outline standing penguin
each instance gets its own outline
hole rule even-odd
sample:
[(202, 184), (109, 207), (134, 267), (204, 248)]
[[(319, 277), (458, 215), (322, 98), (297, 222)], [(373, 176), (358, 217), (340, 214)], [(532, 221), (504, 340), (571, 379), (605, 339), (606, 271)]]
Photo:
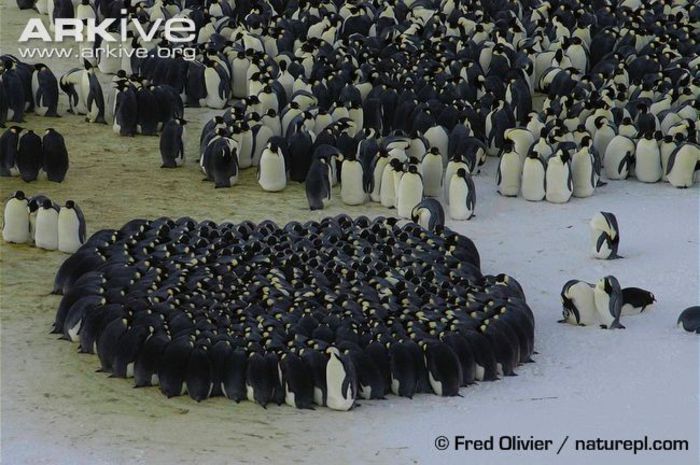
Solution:
[(558, 322), (584, 326), (596, 324), (600, 321), (595, 303), (594, 290), (595, 286), (584, 281), (576, 280), (569, 280), (563, 287), (561, 293), (561, 298), (563, 309), (563, 319)]
[(93, 123), (97, 123), (106, 124), (105, 117), (105, 105), (103, 92), (93, 66), (88, 60), (84, 60), (85, 69), (82, 75), (80, 85), (81, 93), (85, 98), (87, 112), (86, 113), (86, 121)]
[(70, 200), (65, 202), (65, 206), (60, 209), (58, 217), (58, 250), (67, 253), (74, 253), (85, 243), (86, 237), (86, 224), (82, 211), (74, 201)]
[(634, 161), (635, 149), (635, 143), (630, 139), (621, 135), (616, 135), (609, 143), (604, 153), (603, 164), (607, 178), (611, 180), (621, 180), (627, 178)]
[(606, 329), (625, 328), (619, 323), (623, 302), (622, 290), (618, 281), (614, 276), (609, 275), (598, 281), (594, 290), (594, 294), (595, 302), (602, 328)]
[[(661, 155), (658, 143), (653, 132), (648, 130), (637, 142), (635, 152), (635, 176), (639, 181), (647, 183), (653, 183), (657, 182), (661, 179), (662, 175)], [(661, 138), (660, 132), (657, 137)]]
[(544, 162), (536, 151), (532, 150), (527, 156), (523, 164), (521, 187), (522, 197), (529, 201), (540, 201), (545, 198), (546, 190), (545, 180), (546, 166)]
[(260, 160), (257, 173), (258, 183), (264, 191), (273, 192), (277, 192), (282, 190), (286, 187), (287, 181), (287, 172), (285, 162), (285, 158), (281, 148), (276, 142), (271, 141), (263, 151)]
[(442, 185), (443, 181), (443, 157), (440, 153), (437, 147), (432, 147), (422, 158), (420, 166), (420, 171), (424, 184), (424, 194), (428, 197), (440, 197), (443, 189)]
[(341, 355), (337, 348), (330, 346), (327, 350), (329, 357), (326, 367), (326, 406), (334, 410), (346, 411), (351, 409), (354, 405), (357, 394), (357, 380), (355, 370), (350, 358), (346, 355)]
[(396, 191), (397, 201), (397, 212), (400, 217), (405, 218), (410, 218), (413, 208), (421, 202), (423, 198), (423, 181), (421, 176), (418, 172), (418, 167), (415, 165), (410, 165), (407, 172), (400, 178)]
[(698, 167), (698, 161), (700, 161), (700, 146), (689, 142), (686, 142), (675, 149), (670, 155), (666, 172), (669, 183), (675, 187), (680, 188), (686, 188), (692, 186), (694, 182), (695, 171)]
[(50, 200), (46, 198), (37, 212), (35, 228), (35, 243), (36, 247), (48, 250), (56, 250), (58, 247), (58, 227), (59, 207)]
[(185, 135), (185, 126), (187, 122), (181, 118), (170, 119), (165, 125), (160, 137), (160, 150), (162, 162), (161, 168), (175, 168), (183, 165), (185, 161), (184, 143)]
[(28, 212), (28, 200), (22, 191), (17, 191), (5, 202), (3, 228), (3, 241), (13, 243), (25, 243), (30, 241), (29, 213)]
[(449, 186), (453, 175), (461, 168), (465, 169), (469, 173), (471, 174), (470, 168), (464, 158), (461, 154), (457, 153), (448, 161), (445, 171), (443, 179), (444, 192), (443, 193), (444, 199), (446, 203), (449, 203)]
[(4, 131), (0, 137), (0, 176), (4, 177), (17, 176), (17, 171), (16, 163), (18, 152), (20, 134), (24, 128), (17, 126), (12, 126)]
[(371, 201), (381, 203), (381, 185), (384, 171), (390, 160), (387, 149), (379, 148), (371, 163), (372, 187), (370, 194)]
[(434, 231), (437, 226), (444, 226), (445, 218), (445, 213), (443, 208), (439, 201), (433, 198), (424, 198), (413, 210), (411, 216), (412, 221), (418, 224), (422, 227), (430, 231)]
[(35, 104), (34, 112), (39, 115), (43, 116), (58, 117), (57, 109), (58, 101), (58, 83), (56, 77), (46, 65), (39, 63), (34, 65), (34, 71), (32, 75), (32, 92)]
[(573, 156), (571, 165), (573, 185), (573, 196), (580, 198), (588, 197), (592, 195), (598, 182), (596, 172), (596, 162), (594, 154), (590, 152), (590, 136), (584, 136), (582, 140), (581, 147)]
[(239, 169), (237, 152), (236, 147), (228, 143), (224, 138), (217, 141), (212, 141), (213, 144), (217, 144), (208, 164), (207, 175), (215, 182), (215, 188), (222, 188), (231, 187), (237, 183)]
[(54, 182), (62, 182), (64, 179), (69, 167), (69, 159), (63, 136), (52, 128), (48, 128), (45, 133), (42, 140), (42, 148), (43, 168), (47, 175), (48, 180)]
[(470, 220), (474, 215), (476, 194), (475, 187), (472, 177), (468, 174), (466, 169), (460, 167), (450, 180), (449, 189), (449, 204), (448, 208), (450, 217), (454, 220)]
[(522, 166), (520, 155), (512, 149), (512, 143), (506, 142), (502, 153), (500, 159), (497, 171), (497, 180), (498, 192), (502, 195), (508, 197), (516, 197), (520, 190), (520, 185)]
[(330, 201), (332, 192), (330, 182), (330, 175), (331, 171), (328, 161), (325, 157), (318, 157), (313, 160), (306, 176), (305, 187), (306, 194), (309, 206), (311, 210), (319, 210), (324, 208), (326, 202)]
[(361, 205), (365, 203), (367, 199), (367, 194), (365, 190), (365, 177), (362, 163), (356, 158), (354, 154), (350, 154), (342, 161), (341, 180), (341, 198), (344, 204), (349, 205)]
[(620, 238), (618, 224), (614, 214), (607, 212), (598, 212), (590, 221), (592, 247), (592, 253), (595, 258), (602, 259), (617, 259), (622, 257), (617, 254)]
[(547, 165), (545, 181), (546, 187), (546, 200), (553, 203), (567, 203), (573, 192), (573, 182), (569, 154), (559, 149), (549, 160)]
[(22, 135), (19, 141), (19, 148), (16, 163), (20, 173), (21, 178), (26, 182), (30, 182), (36, 180), (42, 165), (42, 138), (31, 130), (29, 130)]

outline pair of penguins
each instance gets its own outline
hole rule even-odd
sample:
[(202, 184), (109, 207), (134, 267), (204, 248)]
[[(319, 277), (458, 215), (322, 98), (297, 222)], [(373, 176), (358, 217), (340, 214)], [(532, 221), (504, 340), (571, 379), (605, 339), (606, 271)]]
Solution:
[[(182, 98), (174, 87), (166, 84), (155, 84), (142, 76), (134, 74), (128, 76), (125, 70), (119, 70), (113, 77), (111, 83), (113, 90), (108, 94), (107, 105), (107, 117), (112, 119), (112, 131), (121, 136), (134, 136), (138, 134), (154, 136), (160, 131), (164, 131), (170, 122), (175, 121), (184, 122), (184, 106)], [(167, 156), (177, 159), (178, 153), (174, 150)], [(171, 137), (166, 137), (166, 141), (172, 142)]]
[(134, 376), (137, 387), (157, 384), (168, 397), (186, 392), (198, 401), (219, 393), (235, 400), (249, 398), (263, 405), (278, 399), (305, 408), (312, 402), (342, 410), (351, 408), (356, 398), (382, 398), (388, 392), (411, 398), (416, 392), (432, 392), (445, 396), (458, 395), (460, 386), (497, 378), (499, 371), (508, 376), (533, 353), (534, 321), (519, 284), (508, 275), (482, 276), (478, 252), (470, 240), (441, 227), (430, 232), (412, 223), (399, 227), (395, 218), (354, 219), (342, 215), (319, 222), (291, 223), (281, 229), (272, 222), (231, 224), (197, 223), (188, 218), (131, 221), (118, 230), (97, 231), (78, 252), (64, 262), (57, 273), (53, 293), (63, 293), (53, 328), (66, 339), (80, 342), (80, 351), (99, 355), (102, 369), (119, 377)]
[(67, 253), (75, 253), (86, 241), (86, 228), (85, 219), (81, 209), (74, 201), (68, 200), (62, 208), (42, 194), (29, 198), (21, 191), (17, 191), (5, 202), (2, 232), (4, 242), (20, 244), (33, 243), (36, 247), (47, 250), (57, 250)]
[[(622, 288), (617, 278), (611, 275), (602, 278), (595, 284), (577, 280), (570, 280), (562, 287), (561, 296), (563, 308), (563, 318), (560, 322), (583, 326), (598, 325), (602, 328), (625, 328), (619, 322), (621, 315), (634, 315), (642, 313), (653, 305), (656, 301), (654, 294), (646, 290), (635, 287)], [(614, 214), (607, 212), (599, 212), (590, 220), (591, 241), (593, 258), (611, 260), (623, 258), (618, 254), (620, 239), (620, 233), (617, 220)]]
[(0, 177), (20, 176), (24, 182), (36, 181), (41, 173), (45, 173), (47, 180), (54, 182), (63, 182), (69, 167), (69, 158), (64, 138), (60, 133), (52, 128), (48, 128), (42, 138), (32, 130), (16, 126), (10, 126), (0, 136)]
[(49, 67), (42, 63), (30, 64), (20, 61), (17, 57), (8, 54), (0, 56), (0, 64), (2, 68), (0, 72), (0, 127), (5, 127), (7, 121), (22, 123), (26, 112), (31, 111), (38, 116), (59, 117), (57, 110), (59, 96), (58, 81)]
[(59, 88), (67, 95), (69, 104), (69, 113), (77, 115), (85, 115), (85, 122), (107, 124), (106, 117), (106, 104), (102, 87), (97, 76), (96, 69), (88, 60), (83, 60), (83, 68), (72, 68), (61, 76), (59, 80)]

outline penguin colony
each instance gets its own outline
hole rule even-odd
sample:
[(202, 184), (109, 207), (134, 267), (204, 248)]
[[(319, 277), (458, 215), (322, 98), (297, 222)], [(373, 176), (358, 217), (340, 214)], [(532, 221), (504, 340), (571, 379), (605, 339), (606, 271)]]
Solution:
[(5, 203), (2, 234), (5, 242), (20, 244), (30, 243), (41, 249), (50, 250), (58, 250), (65, 253), (74, 253), (86, 242), (86, 225), (82, 209), (72, 200), (68, 200), (62, 208), (46, 196), (41, 194), (28, 198), (23, 191), (16, 191)]
[[(199, 162), (217, 188), (235, 185), (239, 169), (257, 165), (272, 138), (277, 159), (260, 168), (264, 190), (281, 191), (287, 179), (305, 181), (308, 173), (307, 195), (311, 209), (321, 208), (330, 198), (329, 187), (345, 180), (343, 201), (354, 206), (370, 199), (395, 207), (406, 218), (422, 197), (457, 196), (458, 205), (447, 210), (453, 220), (473, 217), (475, 195), (469, 178), (487, 154), (500, 156), (496, 178), (500, 194), (559, 203), (593, 194), (603, 176), (614, 181), (633, 175), (641, 182), (667, 181), (678, 188), (693, 185), (700, 155), (697, 124), (700, 98), (698, 22), (700, 9), (694, 2), (593, 1), (492, 2), (446, 0), (413, 2), (246, 2), (232, 6), (228, 2), (160, 1), (127, 4), (105, 1), (40, 0), (36, 10), (55, 18), (119, 18), (122, 7), (127, 7), (127, 40), (121, 47), (149, 49), (147, 58), (96, 56), (74, 80), (70, 72), (61, 78), (61, 87), (75, 100), (75, 84), (95, 95), (92, 108), (84, 108), (89, 121), (103, 121), (105, 108), (94, 70), (117, 75), (113, 124), (118, 134), (133, 135), (140, 126), (144, 133), (154, 134), (153, 124), (137, 124), (154, 106), (135, 102), (143, 92), (143, 102), (167, 100), (176, 105), (222, 108), (232, 105), (224, 126), (205, 136), (228, 138), (225, 149), (218, 144), (214, 162)], [(148, 41), (135, 35), (134, 21), (147, 29), (160, 19), (186, 16), (197, 25), (193, 44), (168, 43), (161, 31)], [(172, 128), (161, 143), (164, 167), (179, 166), (185, 154), (178, 154), (178, 128)], [(541, 111), (533, 111), (532, 95), (536, 91), (548, 95)], [(161, 128), (172, 118), (182, 118), (182, 111), (165, 111), (156, 124)], [(444, 168), (453, 157), (465, 163), (450, 173)], [(195, 46), (195, 60), (185, 60), (186, 46)], [(440, 155), (442, 170), (426, 154)], [(173, 51), (170, 57), (158, 57), (158, 48)], [(340, 179), (346, 165), (354, 173)], [(208, 146), (202, 145), (200, 156), (204, 159)], [(328, 145), (339, 152), (330, 158)], [(330, 171), (330, 183), (325, 182), (324, 171)], [(153, 87), (163, 87), (160, 99)]]
[(53, 292), (63, 296), (55, 317), (54, 331), (79, 344), (80, 353), (97, 353), (103, 371), (118, 377), (133, 377), (136, 387), (157, 385), (167, 397), (188, 394), (197, 402), (220, 394), (237, 402), (247, 399), (265, 406), (272, 402), (306, 409), (316, 405), (348, 411), (357, 399), (380, 399), (389, 393), (410, 398), (417, 392), (456, 397), (463, 386), (513, 375), (517, 365), (532, 360), (535, 321), (518, 282), (506, 275), (481, 275), (479, 254), (472, 241), (441, 226), (430, 232), (411, 222), (399, 227), (397, 219), (338, 216), (315, 222), (292, 222), (281, 228), (271, 221), (231, 223), (196, 222), (189, 218), (130, 221), (119, 230), (99, 230), (58, 269)]

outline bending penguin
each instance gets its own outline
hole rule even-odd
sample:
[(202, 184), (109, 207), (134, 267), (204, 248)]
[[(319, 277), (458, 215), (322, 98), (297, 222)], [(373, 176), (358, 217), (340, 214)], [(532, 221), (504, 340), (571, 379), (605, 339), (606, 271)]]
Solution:
[(607, 212), (599, 212), (592, 218), (590, 222), (592, 246), (592, 253), (595, 258), (602, 259), (618, 259), (623, 257), (619, 256), (617, 252), (619, 247), (620, 235), (617, 221), (614, 214)]
[(422, 227), (430, 231), (435, 231), (436, 226), (444, 226), (445, 218), (445, 213), (443, 208), (439, 201), (433, 198), (425, 198), (412, 210), (411, 217), (412, 221), (418, 224)]
[(600, 327), (604, 329), (625, 328), (619, 323), (623, 302), (622, 290), (618, 281), (614, 276), (608, 275), (598, 281), (594, 290), (594, 298), (600, 321)]

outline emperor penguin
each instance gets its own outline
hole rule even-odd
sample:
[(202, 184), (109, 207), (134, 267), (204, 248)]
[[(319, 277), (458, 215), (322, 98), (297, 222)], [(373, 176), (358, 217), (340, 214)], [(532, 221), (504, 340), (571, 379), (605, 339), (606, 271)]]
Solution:
[(447, 166), (445, 170), (443, 181), (444, 189), (443, 196), (446, 203), (449, 203), (449, 185), (453, 175), (460, 169), (464, 169), (471, 174), (469, 166), (466, 162), (461, 154), (457, 153), (449, 160)]
[(105, 118), (105, 108), (104, 95), (99, 81), (95, 72), (95, 68), (88, 60), (84, 60), (85, 69), (83, 72), (80, 83), (80, 94), (85, 97), (86, 107), (86, 116), (85, 121), (95, 123), (107, 124)]
[(683, 329), (688, 332), (695, 332), (696, 334), (700, 334), (700, 306), (692, 306), (694, 307), (689, 307), (683, 310), (679, 316), (677, 322), (677, 326)]
[(520, 155), (513, 150), (513, 145), (509, 142), (505, 142), (503, 151), (501, 155), (497, 171), (497, 180), (498, 192), (502, 195), (508, 197), (516, 197), (520, 190), (520, 184), (522, 169), (522, 165)]
[(326, 406), (334, 410), (346, 411), (351, 409), (354, 405), (357, 394), (357, 379), (354, 367), (349, 357), (340, 353), (336, 347), (330, 347), (326, 350), (329, 357), (326, 367)]
[(367, 199), (364, 170), (361, 162), (356, 158), (355, 154), (351, 153), (344, 157), (342, 164), (341, 177), (341, 199), (345, 205), (361, 205), (365, 203)]
[(161, 168), (175, 168), (183, 165), (185, 161), (184, 143), (185, 137), (185, 127), (186, 121), (181, 118), (170, 119), (165, 125), (162, 132), (160, 138), (159, 146), (160, 150), (162, 163)]
[(569, 280), (563, 287), (561, 293), (561, 298), (563, 309), (563, 319), (558, 321), (561, 323), (567, 323), (575, 325), (584, 326), (595, 325), (599, 323), (599, 317), (595, 302), (595, 298), (594, 293), (595, 285), (579, 280)]
[[(662, 175), (661, 155), (658, 143), (652, 131), (647, 131), (637, 142), (635, 150), (635, 176), (639, 181), (647, 183), (656, 183), (661, 179)], [(660, 137), (660, 133), (657, 135)]]
[(449, 202), (448, 209), (450, 218), (458, 221), (471, 219), (474, 215), (476, 195), (474, 183), (471, 176), (464, 168), (460, 168), (452, 177), (449, 184)]
[(652, 292), (636, 287), (622, 288), (623, 304), (621, 311), (621, 315), (634, 315), (643, 313), (652, 306), (656, 302), (656, 298)]
[(595, 125), (594, 126), (593, 141), (593, 145), (596, 151), (604, 157), (606, 154), (607, 147), (614, 137), (616, 137), (616, 132), (614, 127), (608, 123), (607, 119), (603, 116), (598, 116), (594, 121)]
[(673, 136), (667, 135), (660, 141), (660, 155), (662, 170), (662, 181), (668, 182), (667, 172), (668, 162), (671, 155), (677, 146), (674, 140)]
[(443, 208), (439, 201), (433, 198), (425, 198), (412, 210), (411, 217), (412, 221), (424, 228), (430, 231), (434, 231), (437, 226), (444, 226), (445, 220), (445, 213)]
[(285, 158), (281, 148), (276, 141), (270, 141), (261, 156), (257, 174), (258, 182), (264, 191), (273, 192), (277, 192), (282, 190), (286, 187), (287, 181), (287, 172), (285, 162)]
[(394, 158), (385, 166), (382, 175), (380, 185), (380, 203), (385, 207), (390, 208), (394, 208), (397, 188), (398, 187), (395, 181), (395, 177), (394, 173), (403, 171), (402, 164), (398, 159)]
[(205, 59), (204, 82), (206, 90), (205, 105), (210, 108), (221, 109), (225, 107), (229, 97), (230, 87), (228, 73), (224, 67), (218, 62), (207, 59)]
[(420, 163), (420, 172), (422, 176), (424, 185), (424, 194), (428, 197), (440, 197), (442, 192), (443, 174), (443, 157), (440, 153), (437, 147), (431, 147), (429, 151), (424, 155)]
[(330, 166), (326, 157), (316, 157), (312, 162), (306, 177), (305, 184), (305, 190), (309, 206), (311, 210), (319, 210), (324, 208), (325, 204), (331, 200), (332, 192), (330, 182), (330, 177), (331, 173)]
[(373, 157), (371, 165), (372, 174), (372, 189), (370, 193), (370, 197), (371, 201), (379, 203), (381, 199), (380, 195), (381, 191), (381, 185), (384, 171), (390, 160), (388, 152), (384, 149), (380, 148), (375, 156)]
[(424, 192), (423, 179), (418, 171), (418, 167), (412, 164), (408, 166), (408, 171), (401, 176), (396, 191), (396, 195), (398, 202), (396, 202), (398, 215), (403, 218), (410, 218), (413, 208), (422, 201)]
[(44, 116), (58, 117), (57, 108), (59, 95), (57, 79), (51, 70), (44, 64), (39, 63), (34, 65), (34, 71), (32, 75), (32, 91), (35, 101), (35, 107), (34, 112), (39, 115)]
[(700, 163), (700, 145), (686, 142), (676, 148), (670, 155), (666, 172), (669, 183), (675, 187), (680, 188), (686, 188), (692, 186), (694, 182), (695, 171)]
[(617, 220), (614, 214), (607, 212), (600, 212), (592, 217), (590, 222), (592, 249), (592, 253), (595, 258), (602, 259), (614, 259), (623, 258), (617, 254), (620, 240), (620, 235)]
[(84, 216), (82, 211), (74, 201), (68, 200), (60, 210), (58, 216), (58, 250), (67, 253), (74, 253), (85, 243), (86, 237), (86, 225)]
[(546, 193), (545, 197), (548, 202), (557, 203), (567, 203), (573, 194), (573, 181), (569, 154), (560, 149), (548, 160), (545, 179), (546, 189)]
[(621, 310), (623, 305), (623, 299), (622, 290), (618, 281), (614, 276), (608, 275), (598, 281), (594, 290), (594, 298), (599, 318), (601, 328), (606, 329), (625, 328), (620, 323)]
[(58, 227), (59, 207), (50, 200), (46, 198), (37, 212), (35, 228), (35, 243), (36, 247), (48, 250), (56, 250), (58, 247)]
[(26, 243), (30, 241), (30, 228), (29, 221), (28, 200), (23, 191), (15, 191), (7, 201), (4, 208), (3, 235), (3, 241), (13, 243)]
[(596, 164), (595, 155), (590, 151), (591, 147), (590, 136), (584, 136), (581, 142), (581, 148), (575, 152), (572, 158), (571, 166), (573, 182), (573, 196), (580, 198), (590, 197), (594, 192), (598, 181), (596, 173)]
[(603, 165), (607, 178), (611, 180), (618, 180), (627, 179), (634, 161), (635, 151), (635, 143), (630, 139), (622, 135), (618, 135), (611, 139), (606, 148), (603, 159)]
[(521, 191), (523, 198), (529, 201), (540, 201), (544, 200), (546, 192), (545, 179), (546, 169), (546, 165), (539, 155), (537, 151), (530, 151), (524, 161), (522, 172)]

